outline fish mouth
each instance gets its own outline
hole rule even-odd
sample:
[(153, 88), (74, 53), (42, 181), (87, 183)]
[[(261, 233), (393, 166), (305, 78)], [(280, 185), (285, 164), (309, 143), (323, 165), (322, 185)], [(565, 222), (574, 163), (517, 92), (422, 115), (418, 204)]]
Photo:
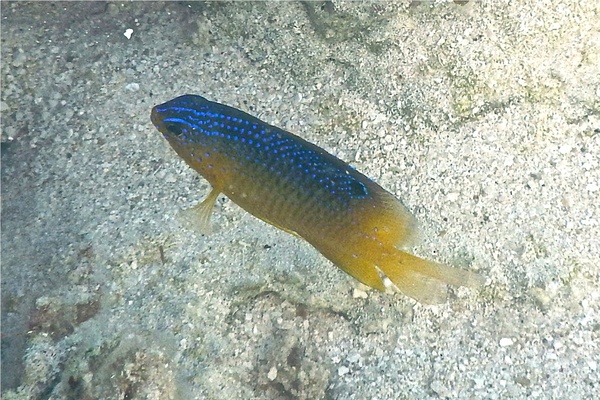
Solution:
[(165, 107), (165, 104), (161, 104), (153, 107), (151, 111), (151, 121), (155, 128), (161, 133), (164, 138), (168, 140), (173, 137), (178, 135), (171, 129), (169, 121), (169, 117), (168, 108)]
[(155, 127), (157, 129), (162, 132), (163, 123), (164, 119), (164, 114), (161, 112), (164, 111), (164, 105), (160, 105), (154, 106), (151, 111), (151, 121)]

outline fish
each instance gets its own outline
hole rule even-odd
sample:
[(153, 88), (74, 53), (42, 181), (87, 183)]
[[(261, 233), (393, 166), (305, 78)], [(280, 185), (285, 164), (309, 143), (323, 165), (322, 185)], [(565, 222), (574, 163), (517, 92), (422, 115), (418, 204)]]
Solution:
[(250, 214), (284, 231), (304, 239), (334, 264), (363, 284), (381, 291), (397, 288), (406, 295), (424, 304), (440, 304), (447, 300), (447, 285), (479, 288), (485, 280), (475, 272), (454, 268), (418, 257), (405, 251), (417, 231), (416, 220), (404, 204), (392, 194), (345, 162), (317, 146), (292, 133), (267, 123), (241, 110), (209, 100), (199, 95), (186, 94), (152, 107), (151, 121), (177, 154), (192, 168), (206, 179), (212, 188), (206, 198), (186, 213), (193, 225), (203, 232), (209, 232), (211, 214), (219, 194), (223, 194)]

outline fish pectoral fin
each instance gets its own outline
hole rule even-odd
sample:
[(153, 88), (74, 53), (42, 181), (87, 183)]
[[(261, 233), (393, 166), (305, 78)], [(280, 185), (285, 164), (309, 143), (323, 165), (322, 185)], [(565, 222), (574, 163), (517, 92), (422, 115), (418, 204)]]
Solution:
[(206, 198), (193, 207), (180, 211), (177, 216), (178, 222), (185, 228), (206, 235), (211, 233), (210, 220), (211, 213), (220, 192), (220, 190), (213, 188)]

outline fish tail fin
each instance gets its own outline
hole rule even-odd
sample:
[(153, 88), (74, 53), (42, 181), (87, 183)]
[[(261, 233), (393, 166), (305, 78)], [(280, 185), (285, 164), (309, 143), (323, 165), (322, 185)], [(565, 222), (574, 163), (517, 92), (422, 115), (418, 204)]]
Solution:
[(377, 267), (398, 289), (408, 296), (424, 304), (439, 304), (446, 301), (447, 291), (447, 285), (475, 288), (481, 287), (485, 281), (483, 277), (473, 272), (454, 268), (420, 258), (395, 248), (394, 251), (381, 254)]

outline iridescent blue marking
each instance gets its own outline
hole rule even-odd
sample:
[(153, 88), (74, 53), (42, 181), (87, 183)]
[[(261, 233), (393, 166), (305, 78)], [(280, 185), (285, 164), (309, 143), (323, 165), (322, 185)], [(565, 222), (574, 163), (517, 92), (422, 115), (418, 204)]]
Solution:
[[(330, 199), (341, 205), (347, 205), (350, 200), (366, 198), (371, 194), (363, 182), (369, 182), (368, 178), (358, 172), (352, 167), (321, 149), (288, 132), (267, 124), (237, 109), (209, 101), (199, 96), (184, 95), (155, 108), (158, 113), (165, 115), (163, 122), (174, 136), (187, 144), (197, 143), (215, 148), (215, 152), (224, 152), (239, 155), (240, 167), (247, 165), (247, 160), (270, 171), (277, 171), (277, 175), (284, 174), (290, 182), (297, 182), (302, 190), (316, 191), (315, 185), (331, 195)], [(189, 138), (185, 134), (192, 134)]]

